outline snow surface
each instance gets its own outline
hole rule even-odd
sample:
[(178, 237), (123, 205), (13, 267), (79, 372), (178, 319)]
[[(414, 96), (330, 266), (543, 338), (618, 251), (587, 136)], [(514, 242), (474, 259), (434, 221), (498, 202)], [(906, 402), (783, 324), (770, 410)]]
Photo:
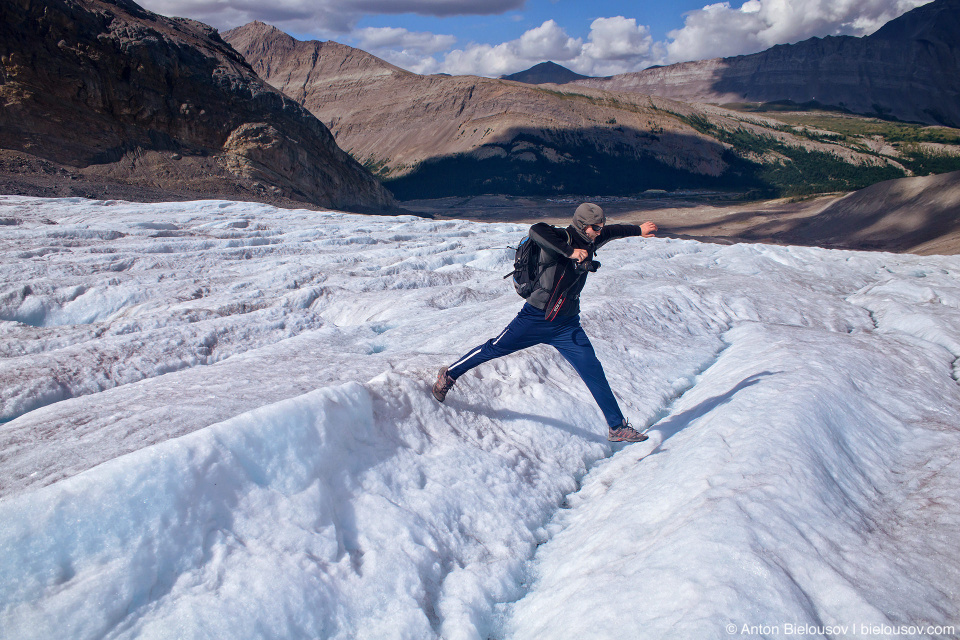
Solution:
[(610, 446), (600, 412), (571, 368), (549, 347), (537, 347), (485, 365), (463, 376), (442, 406), (428, 394), (437, 369), (502, 330), (523, 303), (503, 279), (525, 226), (282, 210), (256, 204), (216, 201), (152, 204), (0, 196), (0, 409), (0, 635), (4, 638), (540, 638), (957, 637), (960, 629), (960, 384), (960, 259), (636, 238), (607, 244), (584, 294), (582, 319), (626, 413), (651, 436), (646, 443)]

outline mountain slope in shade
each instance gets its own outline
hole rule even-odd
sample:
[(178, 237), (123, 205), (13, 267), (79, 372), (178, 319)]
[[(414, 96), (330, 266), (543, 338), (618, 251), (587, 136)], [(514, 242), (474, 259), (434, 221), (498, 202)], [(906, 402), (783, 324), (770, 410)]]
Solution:
[(502, 79), (532, 84), (563, 84), (579, 80), (588, 79), (591, 77), (576, 73), (567, 68), (552, 62), (548, 61), (536, 65), (526, 70), (511, 74), (501, 76)]
[[(887, 158), (797, 135), (774, 122), (709, 106), (697, 106), (627, 93), (618, 94), (572, 85), (545, 87), (471, 76), (420, 76), (395, 67), (367, 53), (332, 42), (301, 42), (264, 23), (252, 23), (222, 34), (267, 82), (303, 104), (332, 130), (340, 146), (377, 173), (400, 199), (479, 194), (634, 193), (652, 188), (667, 189), (699, 187), (777, 189), (761, 173), (766, 166), (780, 166), (785, 155), (800, 149), (799, 163), (818, 153), (816, 162), (838, 166), (832, 174), (846, 176), (825, 190), (847, 190), (906, 173), (903, 167)], [(747, 134), (770, 150), (735, 149), (729, 138), (735, 143)], [(794, 166), (794, 181), (803, 179)]]
[(850, 194), (830, 205), (801, 228), (787, 235), (783, 240), (805, 242), (815, 239), (822, 246), (881, 248), (885, 250), (908, 250), (926, 253), (956, 252), (960, 233), (960, 171), (946, 174), (907, 178), (882, 182)]
[(255, 200), (264, 196), (339, 208), (381, 209), (392, 205), (392, 198), (368, 172), (338, 147), (329, 131), (309, 112), (262, 81), (247, 64), (212, 28), (197, 22), (154, 14), (127, 0), (14, 0), (0, 4), (0, 105), (0, 168), (6, 186), (31, 182), (38, 167), (47, 167), (70, 183), (70, 178), (98, 184), (100, 198), (116, 192), (174, 193), (182, 197), (241, 196)]
[(812, 102), (844, 108), (852, 112), (955, 127), (960, 126), (960, 0), (937, 0), (913, 10), (890, 22), (872, 35), (860, 38), (847, 36), (814, 38), (794, 44), (776, 46), (757, 54), (682, 63), (604, 78), (579, 80), (576, 84), (615, 91), (629, 91), (687, 101), (722, 103), (791, 101), (801, 104)]

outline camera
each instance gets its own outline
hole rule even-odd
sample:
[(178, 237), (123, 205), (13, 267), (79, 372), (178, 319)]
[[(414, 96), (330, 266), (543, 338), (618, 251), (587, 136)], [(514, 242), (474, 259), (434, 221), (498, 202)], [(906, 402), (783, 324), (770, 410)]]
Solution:
[(585, 260), (581, 262), (575, 263), (575, 267), (577, 271), (586, 272), (596, 272), (598, 268), (600, 268), (601, 264), (599, 261), (591, 260)]

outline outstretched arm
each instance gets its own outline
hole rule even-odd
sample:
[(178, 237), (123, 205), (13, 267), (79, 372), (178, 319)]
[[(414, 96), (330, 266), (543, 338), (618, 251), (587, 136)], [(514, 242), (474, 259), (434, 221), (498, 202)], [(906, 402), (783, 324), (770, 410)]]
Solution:
[(640, 236), (645, 238), (654, 237), (655, 233), (658, 229), (655, 223), (648, 221), (640, 225), (618, 224), (613, 224), (605, 226), (603, 230), (595, 242), (598, 247), (611, 240), (627, 237), (631, 237)]

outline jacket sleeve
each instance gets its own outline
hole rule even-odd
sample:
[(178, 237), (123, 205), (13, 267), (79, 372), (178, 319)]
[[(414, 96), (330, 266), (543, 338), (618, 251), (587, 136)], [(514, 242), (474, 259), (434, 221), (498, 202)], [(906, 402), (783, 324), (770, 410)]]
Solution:
[(568, 257), (573, 251), (573, 247), (568, 243), (566, 234), (562, 231), (546, 223), (535, 223), (530, 229), (528, 236), (542, 248), (559, 256)]
[(642, 235), (642, 231), (640, 225), (620, 224), (614, 224), (605, 226), (595, 242), (595, 246), (598, 248), (611, 240)]

